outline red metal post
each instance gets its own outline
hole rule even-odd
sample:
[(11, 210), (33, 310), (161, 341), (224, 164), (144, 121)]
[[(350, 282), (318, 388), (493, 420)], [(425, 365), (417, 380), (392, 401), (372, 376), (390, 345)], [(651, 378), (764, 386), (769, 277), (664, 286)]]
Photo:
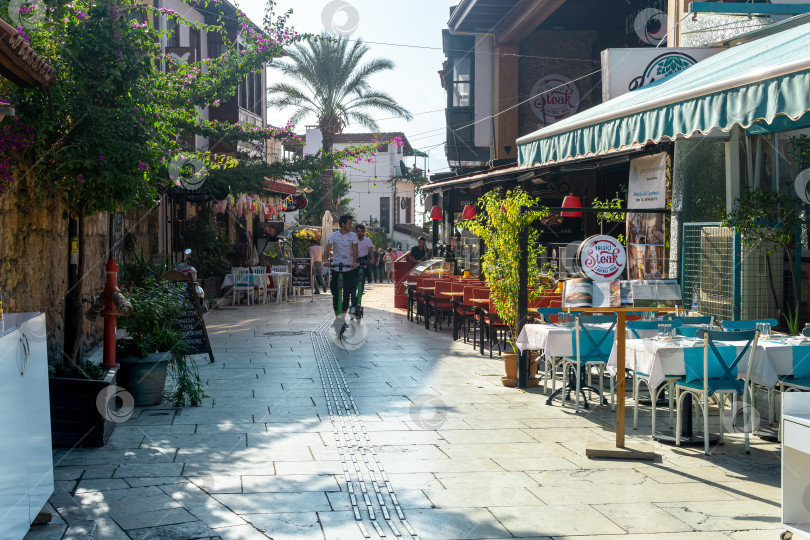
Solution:
[(117, 319), (119, 314), (113, 299), (113, 293), (118, 292), (117, 280), (118, 264), (114, 259), (109, 259), (106, 265), (106, 279), (102, 297), (105, 303), (105, 307), (101, 314), (104, 318), (103, 351), (103, 360), (102, 367), (107, 368), (117, 367), (120, 365), (116, 361), (116, 333)]

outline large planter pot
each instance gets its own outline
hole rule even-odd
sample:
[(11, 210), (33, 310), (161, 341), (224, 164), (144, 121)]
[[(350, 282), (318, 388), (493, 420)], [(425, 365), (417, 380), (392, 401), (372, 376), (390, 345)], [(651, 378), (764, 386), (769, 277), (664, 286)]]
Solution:
[(135, 406), (147, 406), (159, 404), (162, 399), (167, 374), (168, 364), (171, 358), (171, 352), (163, 352), (159, 353), (153, 353), (144, 358), (129, 357), (116, 359), (120, 365), (118, 383), (132, 394)]
[(49, 383), (52, 442), (53, 447), (101, 447), (107, 442), (115, 427), (115, 415), (107, 414), (107, 409), (111, 404), (102, 402), (99, 407), (99, 396), (109, 387), (117, 384), (117, 367), (109, 370), (103, 380), (76, 379), (70, 378), (50, 378)]
[[(519, 356), (515, 354), (508, 354), (504, 353), (502, 357), (504, 361), (504, 367), (506, 376), (502, 378), (502, 383), (506, 386), (517, 386), (519, 361)], [(536, 378), (538, 366), (538, 353), (531, 352), (529, 359), (529, 369), (528, 386), (536, 386), (540, 380)]]
[(517, 380), (518, 374), (518, 368), (519, 356), (515, 354), (511, 353), (503, 353), (502, 356), (504, 363), (505, 374), (507, 380)]

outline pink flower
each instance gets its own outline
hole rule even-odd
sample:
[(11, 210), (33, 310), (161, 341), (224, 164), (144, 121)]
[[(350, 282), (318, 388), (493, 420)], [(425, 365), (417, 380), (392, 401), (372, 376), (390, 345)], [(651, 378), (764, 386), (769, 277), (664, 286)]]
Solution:
[(105, 158), (104, 157), (103, 155), (99, 155), (98, 160), (99, 158), (99, 161), (103, 162)]

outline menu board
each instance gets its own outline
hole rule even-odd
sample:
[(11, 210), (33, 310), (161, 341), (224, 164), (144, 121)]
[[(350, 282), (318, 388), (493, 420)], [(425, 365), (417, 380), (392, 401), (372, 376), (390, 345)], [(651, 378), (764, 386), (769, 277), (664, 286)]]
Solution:
[(292, 287), (302, 287), (307, 288), (312, 286), (311, 258), (292, 258)]
[(173, 281), (170, 282), (184, 302), (184, 309), (173, 323), (173, 329), (181, 332), (183, 342), (190, 348), (190, 354), (208, 354), (212, 363), (215, 357), (212, 352), (200, 304), (195, 292), (195, 287), (193, 281)]

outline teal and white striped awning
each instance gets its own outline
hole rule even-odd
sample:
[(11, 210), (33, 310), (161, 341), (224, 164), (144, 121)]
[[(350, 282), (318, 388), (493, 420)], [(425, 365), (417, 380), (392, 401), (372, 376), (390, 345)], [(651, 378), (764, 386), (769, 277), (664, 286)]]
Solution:
[(810, 109), (810, 22), (785, 31), (736, 46), (715, 55), (661, 81), (623, 95), (518, 139), (518, 163), (522, 168), (605, 154), (663, 141), (722, 131), (727, 132), (737, 125), (757, 133), (803, 127), (810, 117), (803, 118)]

